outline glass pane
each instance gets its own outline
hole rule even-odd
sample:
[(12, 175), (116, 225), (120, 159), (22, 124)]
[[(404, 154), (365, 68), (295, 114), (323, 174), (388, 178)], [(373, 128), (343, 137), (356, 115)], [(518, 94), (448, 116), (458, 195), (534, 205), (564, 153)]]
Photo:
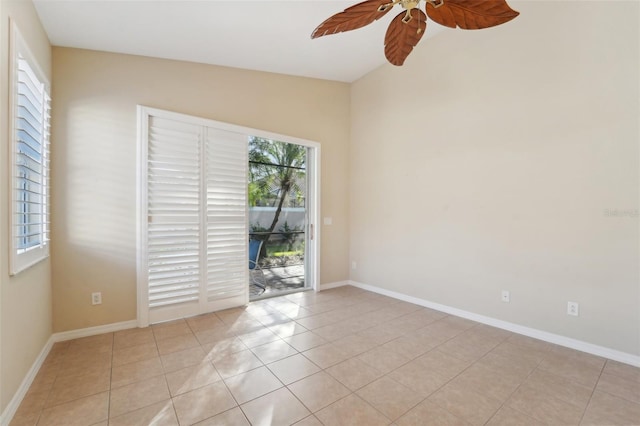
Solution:
[[(307, 185), (307, 148), (299, 145), (255, 137), (250, 137), (249, 142), (249, 207), (250, 239), (264, 241), (257, 260), (261, 271), (253, 272), (255, 284), (251, 288), (251, 296), (259, 296), (305, 288), (305, 272), (304, 268)], [(265, 289), (261, 289), (258, 280), (263, 280)]]

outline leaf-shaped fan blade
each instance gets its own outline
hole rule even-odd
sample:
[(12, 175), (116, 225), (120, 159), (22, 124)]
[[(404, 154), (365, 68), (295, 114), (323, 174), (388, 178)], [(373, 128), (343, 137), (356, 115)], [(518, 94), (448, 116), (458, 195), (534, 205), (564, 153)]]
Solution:
[(386, 0), (366, 0), (330, 17), (317, 27), (312, 33), (311, 38), (317, 38), (326, 35), (357, 29), (365, 26), (384, 16), (387, 12), (393, 8), (393, 3)]
[(437, 7), (427, 1), (426, 10), (428, 17), (439, 24), (453, 28), (459, 27), (463, 29), (482, 29), (502, 24), (511, 20), (520, 14), (509, 7), (505, 0), (440, 0), (443, 4)]
[(401, 66), (422, 37), (426, 29), (426, 22), (427, 16), (420, 9), (414, 8), (409, 11), (411, 19), (407, 19), (406, 12), (403, 12), (393, 19), (388, 28), (385, 38), (385, 55), (390, 63), (397, 66)]

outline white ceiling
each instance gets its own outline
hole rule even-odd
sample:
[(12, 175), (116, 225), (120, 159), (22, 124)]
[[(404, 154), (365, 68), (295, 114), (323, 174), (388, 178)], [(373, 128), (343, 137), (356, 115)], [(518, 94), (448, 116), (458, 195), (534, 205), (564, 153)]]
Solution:
[[(188, 61), (347, 82), (352, 82), (386, 62), (383, 45), (386, 28), (391, 19), (402, 11), (399, 7), (381, 19), (359, 30), (327, 36), (313, 40), (309, 37), (315, 27), (330, 16), (359, 1), (293, 0), (235, 0), (231, 1), (213, 0), (34, 0), (36, 8), (52, 45), (71, 47)], [(422, 43), (443, 28), (430, 21)]]

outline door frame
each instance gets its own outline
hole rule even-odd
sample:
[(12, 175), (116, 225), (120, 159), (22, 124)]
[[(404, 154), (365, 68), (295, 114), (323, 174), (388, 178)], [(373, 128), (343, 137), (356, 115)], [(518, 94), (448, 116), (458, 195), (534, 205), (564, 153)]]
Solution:
[[(313, 239), (307, 238), (308, 247), (305, 246), (305, 284), (309, 279), (311, 285), (304, 286), (317, 292), (320, 288), (320, 253), (321, 229), (318, 225), (320, 216), (321, 147), (319, 143), (309, 140), (209, 119), (145, 106), (137, 105), (137, 160), (136, 164), (137, 186), (136, 242), (137, 246), (136, 273), (137, 303), (137, 317), (138, 327), (145, 327), (149, 325), (148, 289), (146, 266), (148, 254), (146, 238), (148, 216), (146, 207), (147, 195), (147, 178), (145, 173), (147, 160), (148, 120), (150, 116), (159, 116), (166, 118), (198, 123), (223, 130), (247, 135), (247, 144), (249, 136), (254, 136), (308, 147), (307, 174), (309, 193), (307, 197), (308, 209), (307, 235), (313, 235)], [(247, 281), (245, 304), (249, 301), (249, 286)], [(175, 312), (180, 317), (179, 309)], [(247, 205), (247, 222), (249, 205)]]

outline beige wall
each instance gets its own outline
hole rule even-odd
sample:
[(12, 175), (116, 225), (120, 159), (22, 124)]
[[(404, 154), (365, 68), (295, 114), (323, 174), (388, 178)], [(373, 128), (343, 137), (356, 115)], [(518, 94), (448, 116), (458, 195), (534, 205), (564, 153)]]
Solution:
[[(638, 210), (639, 172), (639, 4), (635, 2), (511, 2), (522, 14), (509, 24), (481, 31), (447, 30), (433, 39), (422, 41), (401, 69), (385, 65), (352, 85), (352, 120), (351, 157), (350, 256), (359, 265), (350, 278), (361, 282), (506, 321), (570, 337), (640, 356), (639, 229)], [(580, 317), (565, 315), (567, 301), (580, 302)], [(511, 291), (511, 303), (500, 302), (501, 289)], [(624, 211), (626, 216), (607, 215), (607, 209)]]
[[(332, 216), (334, 225), (322, 227), (321, 282), (328, 283), (348, 279), (348, 190), (349, 88), (347, 84), (189, 63), (64, 48), (53, 48), (54, 100), (53, 162), (53, 256), (54, 331), (62, 331), (136, 319), (136, 105), (140, 104), (316, 141), (322, 145), (322, 216)], [(103, 305), (91, 306), (90, 294), (96, 291), (103, 292)]]
[(44, 261), (26, 270), (14, 277), (8, 276), (8, 245), (9, 185), (8, 154), (9, 148), (8, 105), (9, 16), (14, 20), (45, 74), (51, 80), (51, 48), (31, 2), (26, 0), (9, 1), (2, 0), (0, 8), (0, 117), (0, 183), (0, 260), (0, 413), (3, 412), (37, 357), (45, 345), (51, 334), (51, 292), (50, 261)]

